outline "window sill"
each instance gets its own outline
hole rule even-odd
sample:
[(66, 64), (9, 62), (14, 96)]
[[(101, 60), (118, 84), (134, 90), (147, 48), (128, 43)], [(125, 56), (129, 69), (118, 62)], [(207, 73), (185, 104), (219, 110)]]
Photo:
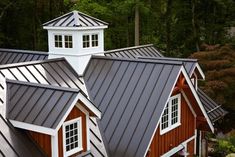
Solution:
[(181, 124), (182, 123), (177, 123), (163, 130), (160, 130), (160, 135), (162, 135), (180, 126)]

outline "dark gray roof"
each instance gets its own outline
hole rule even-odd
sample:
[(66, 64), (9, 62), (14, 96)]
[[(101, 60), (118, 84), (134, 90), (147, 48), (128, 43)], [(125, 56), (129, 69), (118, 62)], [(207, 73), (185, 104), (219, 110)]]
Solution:
[(178, 58), (162, 57), (139, 57), (137, 58), (144, 59), (154, 60), (158, 61), (156, 60), (163, 61), (170, 61), (179, 62), (179, 64), (183, 64), (187, 73), (191, 76), (195, 69), (197, 63), (197, 59), (182, 58)]
[(40, 150), (32, 141), (23, 131), (16, 129), (12, 126), (10, 122), (3, 119), (2, 115), (0, 113), (0, 144), (0, 156), (7, 157), (31, 157), (29, 156), (38, 157), (43, 157), (47, 156), (43, 154)]
[(50, 27), (89, 27), (101, 26), (105, 26), (109, 25), (105, 22), (90, 16), (81, 12), (77, 11), (73, 11), (73, 12), (68, 13), (59, 17), (48, 22), (43, 24), (43, 26)]
[(212, 122), (214, 122), (220, 119), (227, 114), (227, 111), (226, 111), (219, 105), (215, 102), (200, 89), (199, 88), (197, 92), (200, 99), (209, 117)]
[(52, 59), (41, 61), (35, 61), (20, 63), (5, 65), (0, 66), (0, 76), (6, 77), (8, 79), (29, 82), (59, 86), (63, 87), (80, 88), (83, 84), (80, 79), (79, 79), (77, 74), (67, 61), (63, 58), (60, 58), (56, 59)]
[(148, 44), (150, 45), (146, 45), (131, 47), (125, 48), (112, 50), (108, 51), (105, 51), (105, 56), (112, 57), (117, 57), (132, 58), (136, 58), (140, 56), (151, 57), (163, 57), (163, 55), (152, 45), (154, 44)]
[(0, 65), (16, 63), (31, 61), (42, 60), (44, 60), (48, 58), (48, 53), (44, 52), (34, 51), (23, 50), (7, 49), (0, 49)]
[(170, 62), (163, 62), (143, 59), (128, 59), (100, 57), (93, 57), (85, 73), (84, 78), (85, 82), (90, 98), (101, 111), (103, 115), (99, 123), (99, 127), (103, 135), (104, 143), (108, 151), (109, 156), (115, 157), (117, 156), (127, 157), (137, 156), (143, 156), (154, 132), (161, 114), (173, 87), (182, 66), (181, 64)]
[(80, 91), (79, 89), (75, 89), (69, 88), (46, 85), (42, 85), (37, 83), (32, 83), (17, 81), (7, 80), (7, 117), (8, 119), (35, 125), (42, 126), (48, 128), (57, 129), (58, 125), (70, 107), (74, 105), (74, 101), (77, 101), (76, 97)]

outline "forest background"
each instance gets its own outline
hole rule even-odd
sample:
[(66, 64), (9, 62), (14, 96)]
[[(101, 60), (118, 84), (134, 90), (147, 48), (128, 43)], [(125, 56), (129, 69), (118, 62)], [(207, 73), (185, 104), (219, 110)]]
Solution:
[(231, 28), (235, 28), (235, 0), (0, 0), (0, 47), (7, 48), (47, 51), (47, 32), (42, 29), (42, 24), (54, 18), (73, 10), (78, 10), (109, 23), (109, 28), (105, 30), (105, 50), (152, 43), (166, 56), (179, 57), (192, 57), (198, 59), (206, 75), (206, 82), (199, 83), (202, 89), (214, 99), (218, 103), (230, 111), (230, 115), (228, 119), (235, 124), (235, 94), (235, 34), (230, 33)]

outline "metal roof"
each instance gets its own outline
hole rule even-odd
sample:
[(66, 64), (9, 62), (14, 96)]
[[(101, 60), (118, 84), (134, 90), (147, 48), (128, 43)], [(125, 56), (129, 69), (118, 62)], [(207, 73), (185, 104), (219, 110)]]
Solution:
[(61, 120), (71, 106), (76, 101), (76, 97), (80, 90), (78, 89), (74, 89), (47, 85), (43, 85), (36, 83), (29, 83), (18, 81), (7, 80), (7, 117), (8, 119), (26, 123), (45, 127), (46, 128), (56, 129), (58, 126)]
[(77, 77), (79, 77), (77, 74), (67, 61), (63, 58), (59, 58), (55, 59), (51, 59), (42, 61), (35, 61), (20, 63), (5, 65), (0, 66), (0, 76), (6, 77), (7, 79), (16, 80), (35, 83), (53, 85), (53, 86), (57, 86), (75, 88), (81, 88), (83, 85), (82, 81)]
[(118, 156), (124, 156), (133, 157), (144, 156), (146, 150), (159, 120), (164, 107), (170, 95), (182, 67), (182, 64), (174, 63), (164, 63), (152, 60), (111, 58), (103, 57), (93, 57), (85, 73), (84, 78), (85, 82), (90, 98), (101, 111), (103, 115), (102, 118), (98, 124), (103, 134), (104, 143), (108, 151), (109, 156), (115, 157)]
[(197, 59), (180, 58), (175, 58), (165, 57), (137, 57), (141, 59), (146, 59), (164, 61), (173, 61), (178, 62), (184, 65), (185, 69), (190, 76), (192, 75), (194, 71), (196, 66), (198, 63), (197, 64)]
[(93, 27), (102, 26), (106, 26), (109, 25), (105, 22), (90, 16), (81, 12), (77, 11), (73, 11), (69, 13), (68, 13), (50, 21), (43, 24), (44, 27)]
[(107, 52), (106, 50), (104, 55), (110, 57), (117, 57), (132, 58), (136, 58), (140, 56), (151, 57), (163, 57), (163, 55), (152, 45), (154, 44), (148, 44), (150, 45), (146, 45), (131, 47), (125, 48), (112, 50), (108, 51)]
[(0, 144), (0, 156), (7, 157), (27, 157), (31, 156), (36, 157), (45, 157), (46, 155), (42, 153), (42, 152), (25, 133), (19, 130), (14, 128), (9, 121), (7, 121), (3, 118), (1, 114), (0, 115)]
[(200, 99), (209, 117), (212, 122), (214, 122), (220, 119), (227, 114), (227, 111), (224, 110), (221, 106), (222, 105), (219, 105), (215, 102), (200, 89), (199, 88), (197, 92)]
[(31, 61), (42, 60), (44, 60), (48, 58), (48, 53), (44, 52), (34, 51), (23, 50), (7, 49), (0, 49), (0, 65), (16, 63)]

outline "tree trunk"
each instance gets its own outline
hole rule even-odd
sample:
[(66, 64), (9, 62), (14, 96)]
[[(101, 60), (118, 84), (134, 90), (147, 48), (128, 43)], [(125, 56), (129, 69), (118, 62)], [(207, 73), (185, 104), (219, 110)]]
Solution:
[(167, 0), (167, 4), (166, 17), (166, 51), (169, 55), (170, 54), (171, 46), (171, 12), (172, 4), (172, 0)]
[(196, 32), (198, 32), (196, 27), (195, 18), (195, 10), (196, 0), (192, 0), (191, 4), (192, 6), (192, 26), (194, 39), (195, 45), (197, 52), (200, 51), (198, 37), (198, 33)]
[(138, 46), (139, 44), (140, 32), (139, 32), (140, 30), (139, 21), (140, 23), (139, 18), (140, 18), (139, 11), (139, 3), (138, 5), (139, 1), (140, 0), (136, 0), (135, 13), (135, 46)]

